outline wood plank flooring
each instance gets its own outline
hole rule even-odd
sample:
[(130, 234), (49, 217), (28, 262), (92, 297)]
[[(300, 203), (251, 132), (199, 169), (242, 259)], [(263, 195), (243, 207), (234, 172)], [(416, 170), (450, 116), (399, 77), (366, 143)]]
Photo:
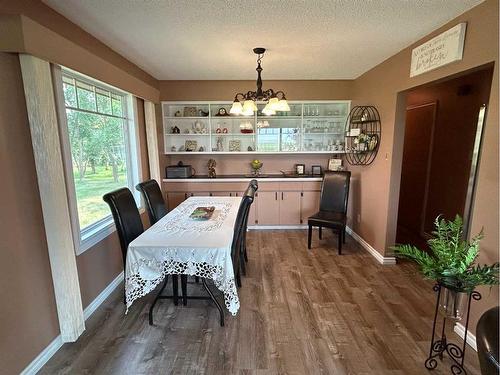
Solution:
[[(423, 364), (428, 352), (435, 299), (431, 283), (422, 280), (413, 265), (406, 263), (390, 266), (381, 266), (349, 236), (341, 257), (336, 253), (336, 237), (325, 230), (323, 240), (319, 241), (315, 231), (312, 252), (307, 251), (307, 231), (250, 231), (247, 237), (249, 252), (247, 275), (239, 292), (241, 308), (237, 316), (233, 318), (226, 310), (226, 327), (218, 326), (218, 311), (209, 301), (189, 301), (188, 307), (176, 306), (169, 300), (158, 301), (154, 326), (148, 326), (147, 314), (152, 295), (136, 302), (125, 317), (120, 287), (87, 322), (87, 330), (76, 343), (66, 344), (42, 369), (41, 374), (300, 374), (429, 374)], [(468, 374), (479, 374), (477, 355), (469, 346), (466, 358)], [(449, 374), (450, 361), (445, 359), (432, 374)], [(200, 285), (190, 284), (188, 289), (194, 293), (202, 293)], [(450, 329), (449, 338), (458, 339)]]

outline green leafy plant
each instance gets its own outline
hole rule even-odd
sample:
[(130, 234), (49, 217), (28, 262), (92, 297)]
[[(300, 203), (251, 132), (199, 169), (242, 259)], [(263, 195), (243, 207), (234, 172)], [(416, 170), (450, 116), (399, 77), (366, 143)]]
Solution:
[(433, 279), (452, 290), (470, 292), (480, 285), (499, 285), (499, 263), (483, 266), (474, 264), (479, 252), (479, 243), (483, 236), (482, 231), (469, 242), (463, 239), (463, 225), (462, 218), (457, 215), (453, 221), (448, 221), (438, 216), (435, 221), (436, 230), (432, 232), (433, 237), (427, 241), (432, 252), (428, 253), (408, 244), (393, 247), (396, 256), (409, 259), (417, 263), (420, 267), (425, 278)]

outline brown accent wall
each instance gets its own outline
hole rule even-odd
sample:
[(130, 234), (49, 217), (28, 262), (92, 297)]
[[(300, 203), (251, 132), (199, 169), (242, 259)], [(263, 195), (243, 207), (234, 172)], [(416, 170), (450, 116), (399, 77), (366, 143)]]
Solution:
[(70, 68), (120, 88), (141, 97), (157, 102), (159, 98), (158, 81), (153, 77), (120, 55), (91, 35), (40, 1), (34, 0), (0, 1), (0, 31), (3, 35), (0, 39), (0, 51), (23, 53), (27, 53)]
[(0, 187), (0, 206), (2, 207), (0, 223), (0, 273), (1, 277), (0, 290), (0, 349), (1, 365), (0, 374), (17, 374), (59, 334), (59, 327), (41, 207), (22, 80), (18, 55), (0, 52), (0, 173), (2, 180)]
[[(59, 327), (39, 194), (21, 73), (18, 55), (0, 52), (0, 172), (4, 178), (0, 188), (0, 198), (3, 211), (0, 230), (0, 272), (2, 276), (2, 282), (0, 286), (0, 299), (5, 302), (0, 310), (0, 353), (2, 353), (2, 367), (0, 373), (18, 373), (36, 357), (59, 333)], [(83, 306), (85, 308), (96, 298), (123, 269), (121, 252), (116, 232), (109, 236), (76, 258)], [(136, 98), (137, 104), (139, 142), (141, 151), (141, 163), (144, 179), (149, 178), (144, 115), (144, 101)], [(145, 212), (142, 216), (145, 227), (149, 226)]]
[[(396, 225), (401, 167), (402, 146), (404, 130), (405, 91), (423, 84), (442, 79), (488, 63), (495, 62), (494, 73), (484, 134), (472, 220), (472, 233), (476, 233), (484, 226), (485, 237), (481, 244), (480, 262), (491, 262), (498, 261), (499, 238), (499, 175), (498, 164), (499, 160), (498, 73), (498, 47), (499, 43), (498, 20), (498, 0), (487, 0), (382, 63), (355, 80), (353, 97), (357, 103), (374, 105), (379, 109), (382, 120), (382, 139), (379, 154), (371, 166), (352, 168), (353, 182), (351, 199), (350, 226), (378, 251), (385, 255), (387, 247), (394, 243)], [(468, 22), (464, 53), (462, 60), (412, 78), (409, 77), (411, 50), (416, 46), (455, 25), (460, 22)], [(480, 313), (489, 306), (498, 304), (498, 289), (494, 288), (492, 292), (482, 289), (486, 297), (481, 302), (473, 304), (473, 313), (471, 327), (474, 328)], [(361, 219), (360, 223), (356, 221), (358, 213)]]

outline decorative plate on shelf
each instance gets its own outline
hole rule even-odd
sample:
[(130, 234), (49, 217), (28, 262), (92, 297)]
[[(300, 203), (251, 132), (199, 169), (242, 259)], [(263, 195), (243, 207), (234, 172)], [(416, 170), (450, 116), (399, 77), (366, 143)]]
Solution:
[(229, 151), (234, 152), (241, 151), (241, 140), (230, 140), (229, 143)]
[(185, 150), (188, 151), (196, 151), (197, 149), (197, 141), (195, 140), (186, 140), (185, 143)]

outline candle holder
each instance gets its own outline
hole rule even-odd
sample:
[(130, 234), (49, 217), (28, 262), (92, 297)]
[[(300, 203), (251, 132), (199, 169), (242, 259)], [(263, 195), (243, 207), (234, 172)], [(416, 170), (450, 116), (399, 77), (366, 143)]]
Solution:
[[(457, 375), (462, 374), (466, 375), (467, 373), (464, 367), (465, 352), (467, 343), (468, 328), (470, 308), (472, 300), (479, 301), (482, 297), (478, 291), (467, 292), (467, 308), (465, 330), (463, 342), (461, 349), (457, 344), (448, 341), (445, 330), (447, 320), (452, 320), (456, 322), (462, 318), (462, 313), (455, 308), (456, 302), (451, 303), (454, 307), (450, 309), (450, 297), (442, 298), (442, 293), (451, 292), (444, 286), (438, 282), (433, 288), (437, 295), (434, 319), (432, 333), (431, 344), (428, 357), (425, 362), (425, 367), (429, 370), (434, 370), (438, 365), (437, 356), (441, 361), (446, 353), (453, 362), (450, 368), (452, 374)], [(436, 326), (439, 318), (438, 313), (441, 307), (446, 312), (443, 316), (442, 327), (440, 338), (436, 338)], [(445, 306), (440, 306), (440, 300), (443, 305), (443, 301), (447, 301)], [(442, 289), (447, 289), (443, 292)], [(457, 296), (456, 298), (461, 298)]]

